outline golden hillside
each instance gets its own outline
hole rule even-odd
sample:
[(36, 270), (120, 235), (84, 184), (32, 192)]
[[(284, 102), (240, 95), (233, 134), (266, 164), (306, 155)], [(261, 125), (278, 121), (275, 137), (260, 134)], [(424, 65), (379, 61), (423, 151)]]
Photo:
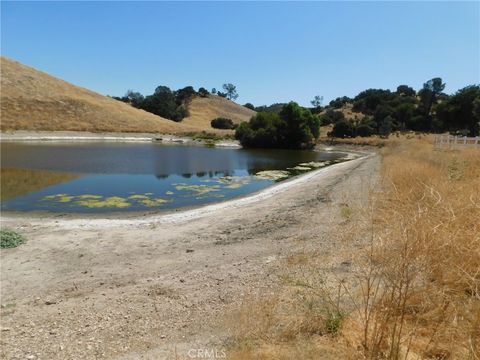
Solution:
[(192, 115), (183, 122), (178, 123), (132, 107), (127, 104), (74, 85), (1, 56), (1, 130), (34, 130), (57, 131), (61, 130), (103, 132), (149, 132), (178, 134), (204, 131), (215, 132), (223, 132), (210, 128), (210, 120), (219, 116), (229, 117), (235, 121), (248, 120), (252, 111), (225, 99), (214, 96), (192, 100), (190, 111)]
[(183, 123), (194, 127), (207, 129), (210, 128), (210, 123), (214, 118), (221, 117), (230, 118), (234, 123), (238, 123), (249, 120), (255, 113), (254, 111), (227, 99), (217, 96), (211, 95), (207, 98), (199, 97), (195, 98), (188, 104), (189, 116), (183, 120)]

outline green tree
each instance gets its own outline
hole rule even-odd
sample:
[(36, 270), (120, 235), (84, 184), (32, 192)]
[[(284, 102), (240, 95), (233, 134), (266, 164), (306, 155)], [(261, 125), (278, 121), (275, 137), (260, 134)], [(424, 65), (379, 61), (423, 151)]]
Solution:
[(353, 124), (350, 121), (346, 120), (342, 120), (334, 124), (332, 131), (327, 135), (331, 137), (343, 138), (350, 137), (354, 137), (355, 133), (355, 128)]
[(320, 116), (320, 120), (322, 125), (326, 125), (333, 124), (337, 123), (337, 122), (345, 120), (345, 116), (343, 112), (330, 109), (328, 109), (324, 114)]
[(414, 89), (406, 85), (401, 85), (397, 87), (396, 93), (399, 95), (403, 96), (407, 96), (411, 97), (416, 95), (416, 93)]
[(323, 96), (316, 95), (312, 101), (311, 102), (312, 106), (317, 109), (320, 108), (323, 102)]
[(442, 82), (442, 78), (434, 78), (430, 80), (423, 84), (423, 88), (419, 92), (422, 109), (425, 116), (430, 116), (433, 105), (436, 104), (437, 98), (439, 94), (441, 94), (444, 89), (446, 84)]
[(225, 83), (227, 84), (223, 84), (223, 88), (225, 92), (226, 96), (229, 100), (236, 100), (238, 97), (239, 96), (236, 89), (236, 86), (230, 83)]
[(479, 135), (480, 121), (480, 86), (476, 85), (472, 85), (459, 90), (447, 100), (440, 103), (437, 107), (436, 116), (443, 129), (441, 130), (447, 130), (452, 132), (457, 131), (464, 131), (471, 136), (475, 136)]
[(369, 125), (367, 124), (361, 124), (357, 126), (355, 130), (355, 135), (358, 136), (363, 137), (367, 137), (371, 136), (375, 133), (375, 129)]
[(124, 97), (125, 100), (123, 101), (130, 103), (133, 107), (140, 108), (145, 98), (144, 97), (141, 93), (132, 91), (133, 90), (127, 90), (127, 91)]
[(393, 115), (397, 122), (400, 130), (404, 130), (407, 128), (407, 124), (409, 124), (415, 112), (415, 107), (413, 104), (409, 103), (402, 103), (394, 109), (394, 115)]
[(396, 95), (389, 90), (377, 89), (369, 89), (364, 91), (363, 91), (356, 96), (353, 101), (353, 111), (357, 112), (361, 112), (367, 115), (373, 115), (376, 111), (378, 106), (382, 104), (388, 103), (394, 99)]
[(393, 119), (392, 117), (394, 113), (394, 109), (387, 103), (380, 103), (382, 104), (378, 105), (374, 113), (374, 119), (376, 123), (377, 129), (379, 129), (383, 122), (386, 117), (388, 117), (392, 118), (392, 124), (391, 124), (393, 127)]
[(346, 96), (342, 96), (344, 97), (339, 97), (331, 101), (330, 100), (329, 106), (335, 109), (337, 109), (341, 108), (346, 104), (352, 101), (353, 100)]
[(198, 94), (202, 97), (208, 97), (209, 93), (208, 90), (203, 87), (200, 87), (198, 91)]
[(235, 136), (241, 143), (245, 147), (295, 148), (311, 147), (319, 136), (319, 130), (320, 122), (318, 118), (307, 109), (303, 108), (296, 103), (290, 102), (284, 106), (280, 113), (268, 112), (260, 112), (253, 116), (248, 123), (242, 123), (237, 127)]
[(393, 124), (394, 120), (392, 116), (389, 115), (385, 117), (380, 124), (378, 132), (380, 136), (384, 137), (388, 137), (392, 131)]
[(197, 93), (192, 86), (187, 86), (174, 92), (176, 100), (177, 105), (179, 106), (184, 103), (188, 101), (197, 94)]
[(154, 94), (147, 96), (144, 101), (142, 105), (142, 109), (168, 119), (172, 119), (173, 120), (176, 116), (176, 110), (177, 106), (175, 96), (173, 92), (168, 87), (164, 86), (158, 86), (155, 90)]

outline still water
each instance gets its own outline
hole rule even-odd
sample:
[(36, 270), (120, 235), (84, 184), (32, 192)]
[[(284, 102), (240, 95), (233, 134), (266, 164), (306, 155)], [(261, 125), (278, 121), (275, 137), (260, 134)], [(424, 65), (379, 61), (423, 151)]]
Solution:
[(42, 211), (66, 213), (92, 213), (122, 211), (142, 211), (177, 208), (200, 205), (241, 196), (261, 189), (290, 177), (344, 160), (346, 154), (334, 152), (216, 148), (188, 145), (165, 145), (153, 143), (58, 143), (1, 143), (1, 209), (15, 211)]

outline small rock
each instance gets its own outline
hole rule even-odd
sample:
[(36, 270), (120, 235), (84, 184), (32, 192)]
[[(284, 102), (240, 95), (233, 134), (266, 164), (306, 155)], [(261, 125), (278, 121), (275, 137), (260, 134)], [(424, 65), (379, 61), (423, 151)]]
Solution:
[(186, 253), (191, 253), (195, 251), (192, 249), (186, 249)]
[(58, 303), (54, 300), (47, 300), (46, 302), (45, 300), (45, 305), (52, 305)]

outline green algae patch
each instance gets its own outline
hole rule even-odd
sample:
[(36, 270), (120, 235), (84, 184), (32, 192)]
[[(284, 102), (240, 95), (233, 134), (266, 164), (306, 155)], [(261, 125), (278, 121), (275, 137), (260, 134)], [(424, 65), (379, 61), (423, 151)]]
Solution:
[(327, 165), (327, 162), (315, 162), (311, 161), (313, 162), (304, 163), (300, 163), (299, 166), (304, 167), (315, 168), (319, 168), (324, 166)]
[(224, 176), (226, 177), (219, 178), (217, 181), (225, 186), (222, 188), (231, 189), (236, 189), (240, 188), (245, 185), (249, 184), (252, 180), (250, 177), (246, 176)]
[(141, 195), (135, 194), (137, 195), (132, 195), (127, 198), (131, 199), (135, 199), (134, 200), (138, 199), (142, 200), (143, 199), (149, 199), (149, 196), (145, 195)]
[(102, 199), (98, 199), (80, 200), (75, 202), (75, 204), (81, 206), (91, 208), (126, 208), (131, 206), (131, 203), (125, 198), (115, 196), (113, 197), (109, 197)]
[(195, 185), (179, 184), (175, 184), (175, 188), (180, 191), (184, 190), (185, 191), (189, 191), (195, 193), (196, 196), (200, 196), (208, 194), (212, 192), (220, 191), (221, 190), (219, 185), (214, 185), (210, 186), (206, 185)]
[(49, 195), (42, 198), (41, 201), (50, 201), (56, 203), (71, 203), (72, 206), (76, 206), (93, 209), (98, 208), (103, 208), (122, 209), (130, 207), (133, 205), (140, 205), (144, 207), (156, 207), (172, 201), (161, 198), (150, 197), (146, 195), (138, 194), (131, 195), (127, 197), (114, 196), (108, 197), (104, 197), (100, 195), (87, 194), (79, 195), (57, 194), (55, 195)]
[(174, 195), (174, 192), (170, 191), (166, 191), (166, 193), (164, 194), (169, 195)]
[(287, 168), (291, 170), (302, 171), (308, 171), (312, 169), (310, 167), (302, 166), (294, 166), (296, 167), (289, 168)]
[(100, 199), (104, 197), (100, 195), (87, 194), (83, 194), (85, 195), (79, 195), (75, 197), (78, 199)]
[(289, 171), (281, 170), (265, 170), (267, 171), (262, 171), (258, 172), (255, 174), (255, 178), (262, 180), (271, 180), (276, 181), (284, 179), (290, 176), (291, 175)]
[(74, 198), (75, 197), (67, 194), (57, 194), (55, 195), (49, 195), (42, 198), (41, 197), (41, 201), (52, 201), (56, 202), (63, 203), (71, 202)]
[(165, 203), (170, 202), (170, 200), (168, 200), (160, 198), (149, 198), (145, 199), (142, 199), (138, 202), (145, 206), (150, 207), (160, 206), (164, 204)]

